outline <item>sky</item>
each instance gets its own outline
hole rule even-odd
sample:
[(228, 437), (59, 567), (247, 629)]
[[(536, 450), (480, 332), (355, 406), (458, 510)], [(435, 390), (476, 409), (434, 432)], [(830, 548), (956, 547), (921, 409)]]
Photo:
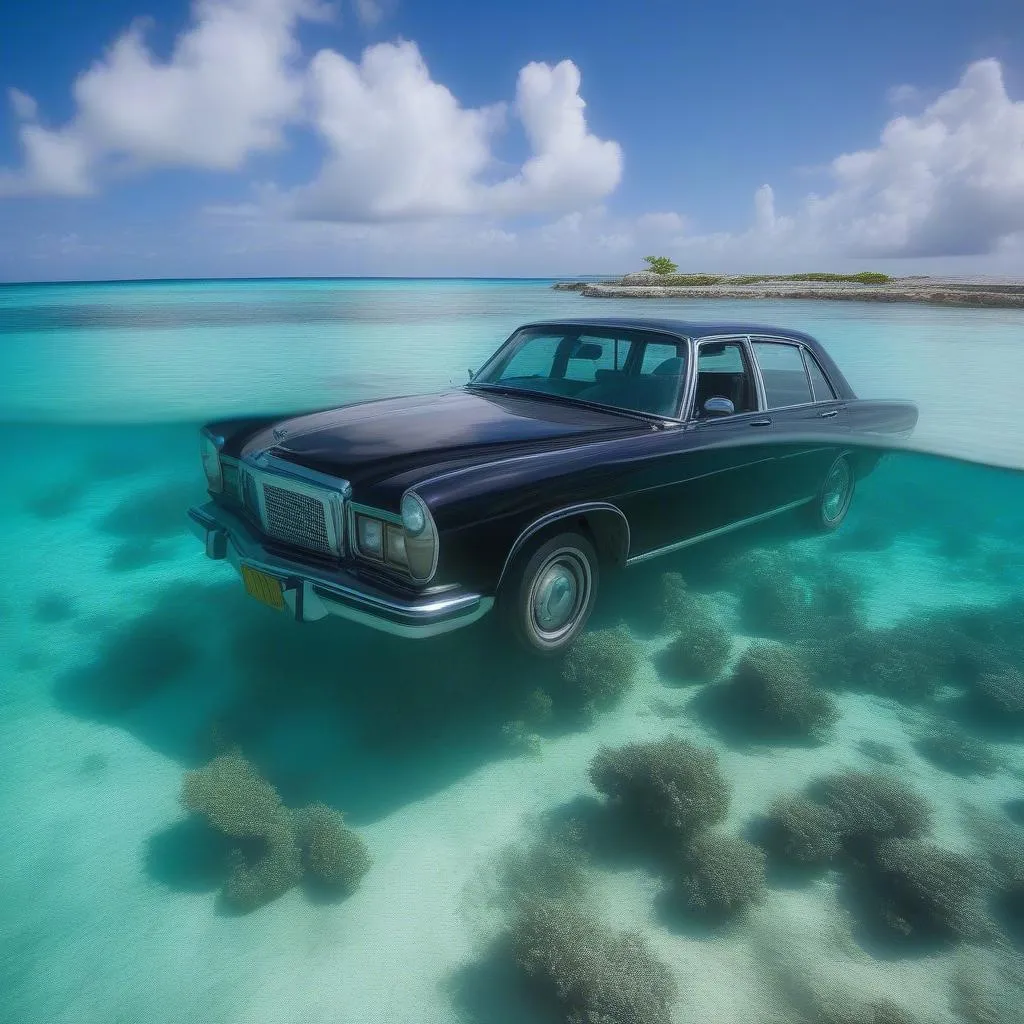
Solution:
[(106, 0), (101, 4), (50, 2), (0, 5), (0, 281), (275, 276), (570, 276), (639, 270), (645, 255), (668, 255), (686, 272), (750, 272), (877, 269), (892, 273), (1024, 275), (1024, 4), (1019, 0), (862, 0), (858, 3), (622, 0), (476, 0)]

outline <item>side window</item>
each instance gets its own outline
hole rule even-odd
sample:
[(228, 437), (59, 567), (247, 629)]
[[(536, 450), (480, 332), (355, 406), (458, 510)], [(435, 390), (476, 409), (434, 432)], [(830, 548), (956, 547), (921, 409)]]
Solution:
[(804, 349), (804, 359), (811, 382), (814, 401), (829, 401), (837, 397), (833, 389), (825, 377), (820, 365), (810, 351)]
[(799, 346), (777, 342), (754, 341), (752, 346), (763, 378), (768, 408), (777, 408), (809, 403), (813, 400), (810, 386)]
[(622, 369), (629, 352), (632, 342), (628, 340), (600, 337), (581, 336), (570, 351), (564, 377), (568, 380), (583, 382), (592, 382), (598, 379), (598, 371), (606, 370), (613, 371)]
[(645, 345), (640, 371), (641, 375), (650, 375), (667, 360), (677, 358), (679, 354), (678, 346), (662, 343), (650, 342)]
[(697, 383), (694, 410), (695, 418), (705, 418), (704, 405), (709, 398), (720, 397), (730, 399), (736, 413), (756, 411), (758, 406), (753, 378), (745, 356), (743, 343), (736, 341), (706, 342), (699, 345), (697, 363)]

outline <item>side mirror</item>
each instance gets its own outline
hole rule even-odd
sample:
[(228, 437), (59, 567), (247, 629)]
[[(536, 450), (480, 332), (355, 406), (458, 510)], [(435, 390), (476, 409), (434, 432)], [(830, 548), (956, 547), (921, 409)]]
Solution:
[(469, 383), (473, 380), (474, 374), (474, 370), (470, 368), (471, 369), (467, 369), (468, 379)]
[(734, 403), (729, 398), (718, 396), (714, 396), (707, 399), (703, 406), (704, 412), (710, 417), (729, 416), (735, 413)]

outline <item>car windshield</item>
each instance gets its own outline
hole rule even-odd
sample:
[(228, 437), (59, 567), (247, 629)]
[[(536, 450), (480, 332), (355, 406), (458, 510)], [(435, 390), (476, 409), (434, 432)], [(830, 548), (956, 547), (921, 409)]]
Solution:
[(539, 327), (520, 330), (475, 375), (470, 386), (494, 386), (569, 400), (590, 403), (630, 412), (662, 417), (677, 417), (686, 370), (686, 344), (675, 337), (654, 332), (590, 327)]

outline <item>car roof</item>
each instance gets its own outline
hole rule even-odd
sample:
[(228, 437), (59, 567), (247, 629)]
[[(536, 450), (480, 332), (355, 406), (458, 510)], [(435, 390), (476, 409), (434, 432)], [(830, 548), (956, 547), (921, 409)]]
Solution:
[(607, 317), (603, 318), (582, 318), (550, 319), (525, 323), (520, 327), (560, 326), (583, 327), (591, 326), (595, 327), (656, 330), (686, 338), (696, 339), (716, 335), (746, 335), (750, 334), (769, 335), (799, 340), (816, 347), (820, 344), (815, 338), (801, 331), (777, 326), (734, 321), (693, 321), (664, 318), (632, 317)]

